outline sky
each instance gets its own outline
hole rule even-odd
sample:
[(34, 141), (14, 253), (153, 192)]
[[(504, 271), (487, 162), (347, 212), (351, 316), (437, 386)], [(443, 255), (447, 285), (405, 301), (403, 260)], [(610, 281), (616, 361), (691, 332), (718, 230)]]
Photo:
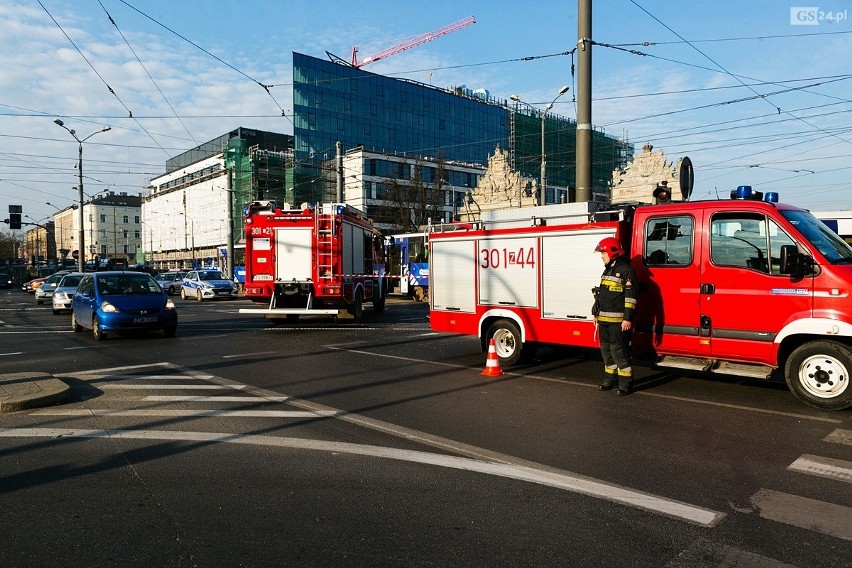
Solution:
[[(367, 66), (364, 70), (442, 87), (465, 85), (507, 100), (512, 94), (541, 109), (566, 85), (571, 89), (554, 104), (553, 113), (576, 119), (576, 86), (577, 2), (549, 0), (518, 2), (466, 0), (418, 2), (382, 0), (255, 0), (248, 2), (133, 0), (0, 0), (2, 66), (0, 70), (0, 219), (7, 218), (8, 205), (23, 205), (24, 221), (44, 223), (57, 210), (77, 202), (77, 142), (53, 121), (59, 118), (82, 139), (84, 186), (87, 196), (106, 191), (142, 193), (151, 179), (164, 173), (167, 159), (240, 126), (292, 134), (292, 51), (325, 58), (328, 52), (348, 61), (354, 45), (362, 57), (473, 15), (477, 23)], [(608, 0), (593, 3), (592, 122), (599, 129), (628, 140), (638, 154), (647, 142), (665, 153), (670, 162), (689, 155), (695, 169), (694, 199), (725, 197), (739, 184), (779, 193), (782, 201), (813, 210), (852, 209), (852, 23), (852, 2), (837, 0), (806, 8), (776, 0), (685, 2), (670, 0)]]

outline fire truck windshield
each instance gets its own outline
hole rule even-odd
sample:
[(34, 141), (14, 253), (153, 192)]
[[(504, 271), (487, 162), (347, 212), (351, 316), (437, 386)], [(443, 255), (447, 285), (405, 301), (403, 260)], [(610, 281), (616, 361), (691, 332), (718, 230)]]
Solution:
[(781, 210), (782, 215), (832, 264), (852, 264), (852, 247), (826, 225), (808, 212), (793, 210)]

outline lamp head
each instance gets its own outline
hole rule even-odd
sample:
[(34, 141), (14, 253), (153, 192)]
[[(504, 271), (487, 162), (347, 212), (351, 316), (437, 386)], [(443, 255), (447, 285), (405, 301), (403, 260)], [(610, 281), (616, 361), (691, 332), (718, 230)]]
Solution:
[(55, 119), (54, 122), (56, 124), (62, 127), (63, 125), (64, 127), (64, 123), (63, 121), (59, 119)]
[(563, 86), (559, 91), (559, 95), (563, 95), (568, 92), (570, 88), (566, 85), (567, 86)]
[(515, 94), (509, 96), (510, 99), (516, 102), (520, 102), (521, 100), (519, 96)]

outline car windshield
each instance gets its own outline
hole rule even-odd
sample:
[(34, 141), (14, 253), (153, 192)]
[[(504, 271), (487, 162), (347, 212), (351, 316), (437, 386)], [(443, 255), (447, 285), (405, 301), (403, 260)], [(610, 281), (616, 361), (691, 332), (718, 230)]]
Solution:
[(782, 215), (832, 264), (852, 264), (852, 247), (826, 225), (808, 212), (793, 210), (781, 210)]
[(199, 279), (208, 281), (213, 280), (222, 280), (226, 279), (223, 274), (219, 271), (215, 270), (216, 271), (212, 270), (208, 271), (199, 271)]
[(84, 277), (81, 275), (68, 275), (64, 277), (60, 282), (58, 287), (77, 287), (80, 281)]
[(98, 279), (98, 289), (101, 295), (133, 294), (162, 294), (162, 290), (156, 282), (146, 274), (139, 274), (123, 273), (125, 274), (100, 276)]

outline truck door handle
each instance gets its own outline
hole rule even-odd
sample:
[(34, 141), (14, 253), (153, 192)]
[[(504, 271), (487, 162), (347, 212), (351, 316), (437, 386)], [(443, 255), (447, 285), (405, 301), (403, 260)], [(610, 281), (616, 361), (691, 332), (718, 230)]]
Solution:
[(704, 294), (714, 294), (715, 292), (715, 285), (713, 284), (702, 284), (700, 288), (701, 293)]

